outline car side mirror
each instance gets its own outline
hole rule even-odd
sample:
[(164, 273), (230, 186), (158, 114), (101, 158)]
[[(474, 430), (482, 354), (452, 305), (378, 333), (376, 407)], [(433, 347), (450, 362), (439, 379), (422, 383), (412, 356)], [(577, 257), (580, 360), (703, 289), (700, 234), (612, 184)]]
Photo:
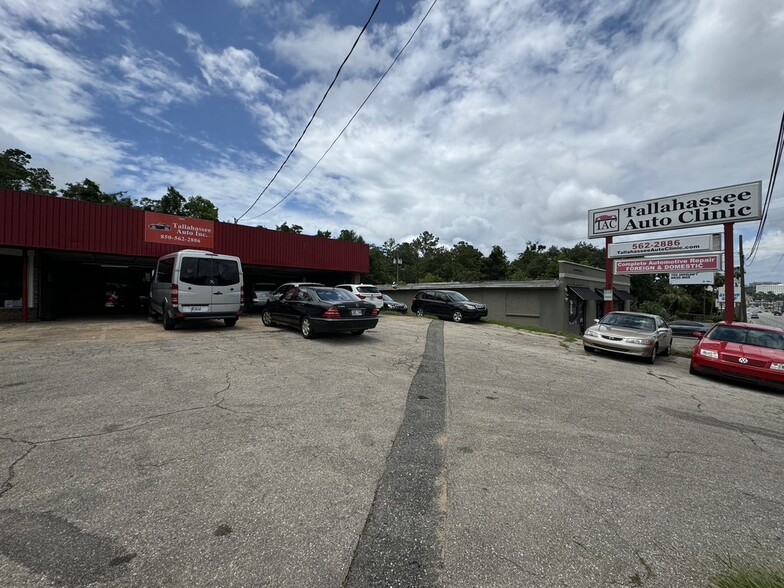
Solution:
[(593, 320), (595, 321), (593, 322), (598, 324), (600, 320), (601, 319), (596, 318)]

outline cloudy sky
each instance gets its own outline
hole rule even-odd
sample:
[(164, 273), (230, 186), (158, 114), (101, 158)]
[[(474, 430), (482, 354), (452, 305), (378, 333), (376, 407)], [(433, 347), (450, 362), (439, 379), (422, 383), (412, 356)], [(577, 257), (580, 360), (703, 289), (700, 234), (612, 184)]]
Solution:
[[(31, 166), (49, 169), (58, 187), (90, 177), (106, 192), (124, 191), (133, 198), (160, 198), (171, 185), (186, 196), (203, 195), (219, 207), (221, 220), (271, 228), (284, 223), (301, 225), (305, 231), (353, 229), (369, 243), (405, 242), (428, 230), (448, 247), (463, 239), (487, 253), (499, 244), (513, 260), (529, 241), (566, 247), (587, 240), (587, 209), (761, 180), (763, 196), (767, 190), (784, 102), (784, 4), (777, 0), (475, 0), (383, 0), (295, 153), (269, 188), (261, 194), (297, 140), (375, 6), (374, 0), (0, 0), (0, 150), (17, 147), (32, 155)], [(779, 180), (748, 281), (784, 281), (784, 180)], [(760, 223), (736, 224), (748, 253)], [(357, 115), (358, 110), (424, 18), (424, 23)]]

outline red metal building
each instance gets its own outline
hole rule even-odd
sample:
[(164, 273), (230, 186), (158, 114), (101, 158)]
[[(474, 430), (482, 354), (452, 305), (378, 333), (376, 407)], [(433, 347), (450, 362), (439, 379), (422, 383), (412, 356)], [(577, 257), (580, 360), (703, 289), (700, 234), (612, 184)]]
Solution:
[[(145, 297), (154, 261), (161, 255), (185, 248), (207, 248), (217, 253), (236, 255), (242, 260), (246, 287), (250, 290), (255, 283), (273, 284), (298, 280), (318, 281), (328, 284), (359, 280), (360, 275), (369, 271), (369, 250), (368, 245), (219, 222), (192, 221), (208, 228), (209, 246), (191, 243), (171, 243), (152, 242), (147, 235), (150, 215), (144, 211), (0, 189), (0, 320), (34, 320), (105, 312), (104, 301), (107, 288), (121, 286), (133, 294), (134, 299)], [(169, 224), (157, 225), (169, 230)]]

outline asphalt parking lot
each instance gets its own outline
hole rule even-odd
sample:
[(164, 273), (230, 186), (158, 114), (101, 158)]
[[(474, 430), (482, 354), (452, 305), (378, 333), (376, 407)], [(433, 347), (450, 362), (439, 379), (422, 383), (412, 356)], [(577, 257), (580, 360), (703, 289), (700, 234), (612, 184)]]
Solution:
[[(707, 586), (707, 578), (731, 565), (784, 562), (784, 511), (781, 498), (784, 456), (784, 395), (689, 375), (686, 357), (661, 358), (655, 365), (583, 351), (581, 341), (510, 329), (486, 323), (457, 324), (408, 316), (383, 316), (378, 328), (359, 337), (335, 336), (306, 341), (294, 330), (266, 328), (251, 314), (229, 330), (217, 322), (168, 331), (138, 318), (0, 325), (0, 585), (20, 587), (77, 586), (231, 586), (328, 587)], [(694, 341), (678, 339), (677, 348), (688, 351)]]

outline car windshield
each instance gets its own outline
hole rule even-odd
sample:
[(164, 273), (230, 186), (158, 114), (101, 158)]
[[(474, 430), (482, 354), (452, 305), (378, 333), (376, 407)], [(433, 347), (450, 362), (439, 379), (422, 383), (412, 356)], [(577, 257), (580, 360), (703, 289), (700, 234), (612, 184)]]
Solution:
[(447, 292), (446, 294), (450, 300), (458, 302), (467, 301), (468, 301), (468, 298), (464, 296), (464, 295), (458, 292)]
[(379, 293), (379, 289), (374, 286), (358, 286), (357, 289), (359, 292), (366, 293)]
[(784, 333), (773, 332), (725, 325), (717, 327), (707, 335), (707, 339), (715, 341), (724, 341), (784, 351)]
[(638, 315), (632, 315), (611, 313), (604, 316), (599, 322), (599, 324), (639, 330), (652, 331), (656, 331), (654, 318)]
[(383, 300), (388, 302), (392, 302), (393, 300), (390, 296), (386, 295), (383, 295)]
[(327, 302), (331, 302), (354, 301), (359, 299), (355, 295), (345, 290), (337, 288), (339, 289), (320, 289), (314, 290), (320, 300)]

